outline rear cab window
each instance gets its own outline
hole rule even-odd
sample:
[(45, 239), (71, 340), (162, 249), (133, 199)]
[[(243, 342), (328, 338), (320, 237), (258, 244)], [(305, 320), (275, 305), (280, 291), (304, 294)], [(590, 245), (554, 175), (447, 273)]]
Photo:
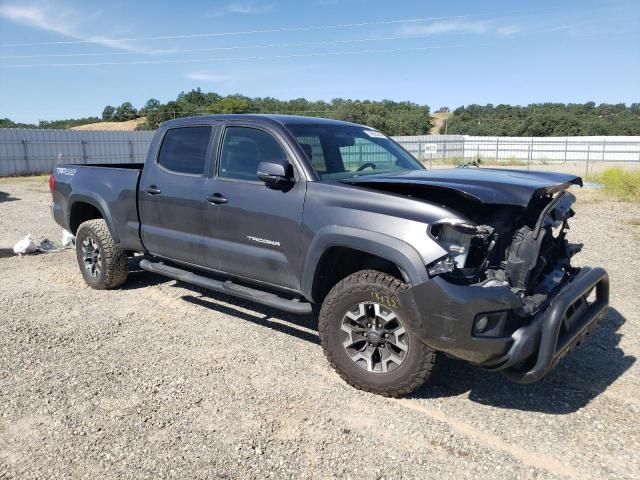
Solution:
[(165, 169), (177, 173), (193, 175), (204, 175), (208, 147), (211, 136), (212, 126), (195, 126), (193, 127), (183, 127), (170, 129), (165, 133), (158, 156), (157, 163)]

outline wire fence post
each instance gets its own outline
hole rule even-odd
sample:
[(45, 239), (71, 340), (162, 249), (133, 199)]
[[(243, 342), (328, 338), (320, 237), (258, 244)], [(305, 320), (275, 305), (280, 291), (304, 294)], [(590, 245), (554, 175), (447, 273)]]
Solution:
[(529, 164), (533, 163), (534, 149), (534, 137), (531, 137), (530, 145)]
[(462, 141), (462, 155), (463, 163), (465, 158), (466, 139), (463, 138)]
[(532, 148), (531, 147), (531, 142), (529, 145), (528, 143), (527, 161), (527, 167), (528, 171), (530, 169), (531, 153)]
[(605, 160), (606, 144), (606, 138), (607, 137), (603, 138), (602, 153), (602, 157), (601, 159), (604, 164)]
[(567, 160), (568, 146), (568, 138), (565, 138), (565, 142), (564, 157), (564, 162), (566, 165)]
[(26, 173), (31, 173), (30, 170), (29, 157), (28, 152), (28, 148), (27, 139), (23, 137), (22, 141), (23, 147), (23, 151), (26, 169)]
[(500, 137), (496, 137), (496, 148), (495, 153), (496, 151), (495, 159), (497, 163), (499, 156), (499, 145)]
[(86, 164), (88, 163), (88, 159), (86, 145), (87, 143), (84, 137), (83, 136), (81, 141), (82, 149), (83, 162)]
[(589, 142), (587, 150), (586, 166), (585, 173), (585, 180), (588, 176), (589, 170), (590, 152), (591, 148), (591, 144)]
[(446, 160), (447, 150), (447, 141), (446, 137), (443, 141), (443, 160)]
[(129, 137), (129, 141), (130, 159), (130, 163), (135, 163), (134, 158), (134, 153), (133, 142), (131, 138), (132, 137)]

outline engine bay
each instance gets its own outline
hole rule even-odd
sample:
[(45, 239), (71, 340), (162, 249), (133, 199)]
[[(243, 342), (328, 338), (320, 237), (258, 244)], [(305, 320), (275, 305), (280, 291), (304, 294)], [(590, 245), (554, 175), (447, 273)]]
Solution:
[(439, 274), (454, 284), (475, 285), (486, 287), (507, 286), (521, 295), (526, 313), (534, 313), (545, 301), (575, 271), (570, 263), (571, 257), (580, 251), (582, 245), (569, 243), (566, 237), (569, 227), (568, 220), (575, 215), (572, 207), (576, 196), (564, 190), (557, 193), (534, 197), (526, 208), (495, 205), (475, 205), (473, 209), (465, 202), (465, 215), (474, 221), (475, 225), (443, 223), (433, 224), (429, 233), (449, 252), (449, 256), (430, 267), (430, 275)]

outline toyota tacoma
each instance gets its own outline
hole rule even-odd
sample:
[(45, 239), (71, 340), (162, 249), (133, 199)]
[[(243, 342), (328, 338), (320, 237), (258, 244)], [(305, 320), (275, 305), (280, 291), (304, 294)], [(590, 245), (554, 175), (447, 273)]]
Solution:
[(139, 268), (207, 289), (298, 314), (317, 314), (320, 341), (331, 366), (353, 387), (388, 396), (408, 395), (428, 379), (439, 355), (444, 354), (505, 375), (519, 384), (538, 381), (591, 332), (608, 311), (609, 283), (605, 270), (595, 267), (572, 267), (571, 259), (582, 247), (566, 239), (575, 199), (569, 188), (583, 183), (578, 176), (556, 173), (483, 168), (457, 168), (429, 171), (398, 144), (374, 128), (334, 120), (280, 115), (213, 115), (167, 121), (156, 132), (144, 164), (57, 165), (50, 179), (53, 216), (59, 225), (76, 235), (77, 264), (88, 286), (98, 289), (115, 289), (127, 281), (129, 257), (141, 253)]

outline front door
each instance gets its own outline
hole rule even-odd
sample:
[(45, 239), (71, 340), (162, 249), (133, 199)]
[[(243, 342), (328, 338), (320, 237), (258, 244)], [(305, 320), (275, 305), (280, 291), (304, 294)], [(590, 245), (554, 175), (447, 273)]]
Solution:
[(258, 164), (262, 161), (287, 159), (293, 168), (292, 154), (287, 152), (284, 142), (276, 138), (271, 132), (251, 126), (229, 125), (224, 130), (215, 179), (208, 185), (211, 201), (217, 198), (218, 226), (215, 232), (217, 248), (206, 252), (209, 267), (235, 276), (259, 281), (269, 284), (296, 290), (300, 288), (299, 279), (301, 252), (301, 229), (303, 206), (307, 183), (295, 172), (295, 181), (281, 188), (270, 188), (257, 178)]
[(149, 160), (144, 168), (139, 189), (139, 204), (141, 224), (141, 236), (145, 248), (154, 255), (195, 265), (202, 265), (204, 261), (204, 245), (210, 230), (203, 217), (206, 200), (205, 188), (206, 174), (209, 170), (214, 126), (209, 125), (182, 127), (168, 129), (165, 133), (155, 162)]

